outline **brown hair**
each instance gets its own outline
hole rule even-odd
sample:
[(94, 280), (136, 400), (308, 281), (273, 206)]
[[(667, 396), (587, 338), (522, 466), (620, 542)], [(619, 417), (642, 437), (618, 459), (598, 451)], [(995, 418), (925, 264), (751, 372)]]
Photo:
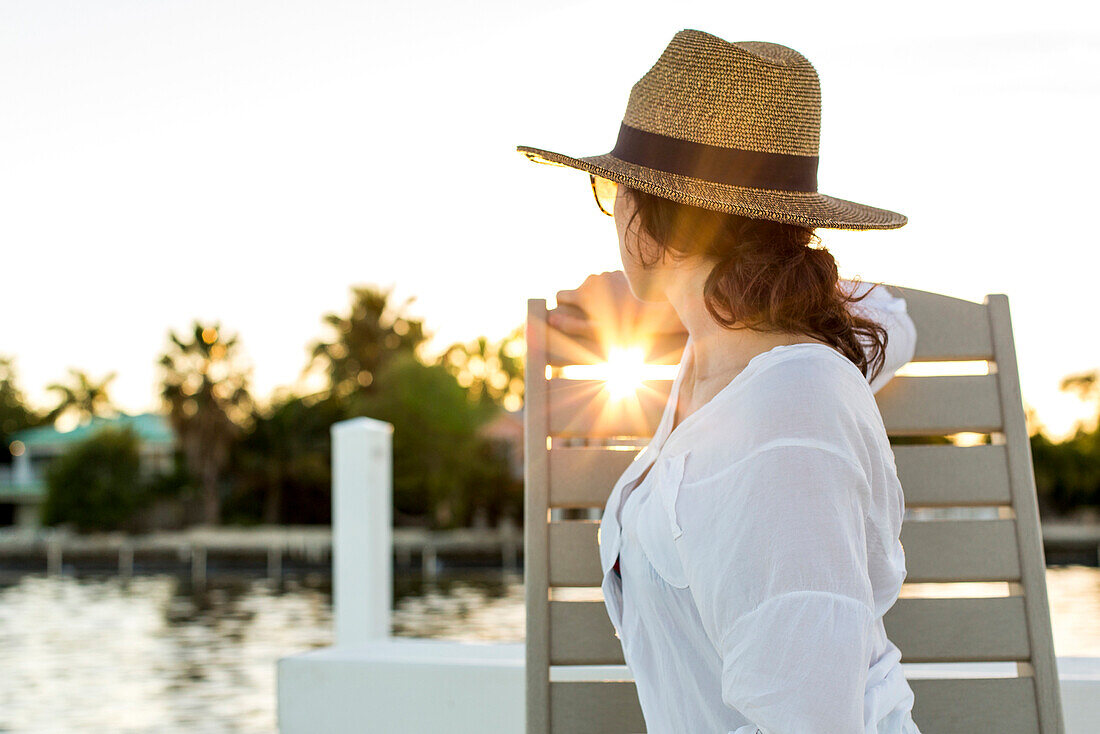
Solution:
[(673, 260), (699, 256), (716, 262), (703, 287), (706, 308), (716, 322), (730, 329), (745, 328), (767, 332), (803, 333), (825, 341), (850, 359), (869, 380), (878, 375), (883, 366), (888, 335), (886, 329), (874, 321), (850, 312), (846, 305), (863, 300), (871, 291), (855, 298), (841, 287), (835, 258), (826, 248), (810, 246), (821, 241), (810, 227), (746, 217), (682, 204), (619, 184), (619, 192), (628, 191), (636, 207), (626, 228), (630, 232), (635, 216), (659, 247), (654, 260), (648, 263), (640, 251), (637, 258), (645, 269), (657, 264), (668, 254)]

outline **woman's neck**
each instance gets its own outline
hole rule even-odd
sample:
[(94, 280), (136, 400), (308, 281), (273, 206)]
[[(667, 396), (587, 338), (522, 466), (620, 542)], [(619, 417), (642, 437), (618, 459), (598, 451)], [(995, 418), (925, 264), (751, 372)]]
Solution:
[(782, 332), (764, 332), (740, 327), (731, 329), (717, 323), (706, 309), (703, 294), (703, 285), (714, 264), (707, 263), (692, 267), (682, 267), (677, 269), (665, 288), (666, 295), (691, 337), (693, 354), (693, 378), (687, 394), (698, 396), (701, 387), (717, 385), (719, 389), (730, 381), (753, 357), (778, 345), (809, 342), (826, 343), (805, 335)]

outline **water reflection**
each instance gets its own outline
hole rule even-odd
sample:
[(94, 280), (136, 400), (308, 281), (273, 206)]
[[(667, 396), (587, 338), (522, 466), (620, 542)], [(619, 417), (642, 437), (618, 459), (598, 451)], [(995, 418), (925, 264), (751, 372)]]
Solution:
[(281, 589), (262, 579), (225, 580), (199, 591), (171, 576), (134, 577), (127, 585), (118, 579), (28, 576), (0, 591), (0, 677), (0, 731), (27, 732), (274, 732), (275, 659), (291, 652), (331, 644), (331, 593), (322, 586), (290, 581)]
[(1047, 567), (1048, 601), (1051, 609), (1052, 629), (1056, 655), (1071, 656), (1100, 657), (1100, 568), (1080, 566)]
[(419, 578), (396, 578), (395, 583), (395, 602), (392, 628), (394, 636), (427, 637), (441, 639), (475, 641), (523, 642), (525, 635), (524, 591), (522, 574), (494, 572), (485, 573), (467, 572), (460, 577), (441, 577), (430, 582)]
[[(307, 576), (278, 584), (258, 578), (212, 578), (204, 588), (194, 588), (185, 580), (165, 575), (135, 577), (127, 583), (117, 578), (27, 575), (0, 589), (0, 732), (158, 732), (238, 732), (273, 734), (276, 730), (275, 697), (275, 661), (281, 657), (332, 643), (331, 588), (327, 576)], [(497, 571), (443, 574), (434, 580), (400, 575), (395, 578), (394, 634), (398, 636), (519, 642), (525, 638), (523, 576)], [(1100, 656), (1100, 569), (1080, 566), (1048, 567), (1047, 575), (1057, 655)], [(933, 584), (914, 585), (907, 595), (941, 595)], [(972, 589), (968, 594), (1004, 593), (995, 589)]]

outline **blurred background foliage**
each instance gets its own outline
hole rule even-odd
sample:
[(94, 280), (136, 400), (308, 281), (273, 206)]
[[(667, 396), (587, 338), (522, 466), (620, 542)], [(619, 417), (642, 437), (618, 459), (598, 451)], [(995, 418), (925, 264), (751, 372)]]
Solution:
[[(162, 407), (179, 441), (171, 472), (142, 472), (134, 435), (124, 430), (105, 428), (73, 446), (49, 466), (43, 520), (47, 524), (68, 522), (82, 530), (137, 529), (202, 522), (210, 524), (325, 524), (331, 521), (330, 426), (338, 421), (363, 415), (393, 424), (394, 524), (440, 528), (496, 524), (506, 518), (522, 524), (522, 478), (505, 443), (480, 431), (501, 416), (511, 415), (513, 430), (522, 423), (524, 349), (522, 324), (497, 343), (484, 337), (451, 345), (437, 358), (424, 357), (425, 325), (407, 313), (408, 304), (392, 304), (392, 291), (361, 284), (352, 288), (347, 309), (321, 317), (322, 334), (310, 344), (298, 386), (312, 376), (314, 389), (278, 387), (266, 402), (254, 399), (239, 337), (225, 333), (220, 324), (195, 321), (185, 334), (168, 333), (168, 345), (159, 359)], [(1031, 442), (1040, 507), (1044, 517), (1100, 512), (1100, 430), (1081, 424), (1073, 437), (1055, 443), (1033, 424)], [(28, 405), (19, 387), (14, 358), (0, 356), (0, 442), (9, 447), (11, 434), (25, 428), (52, 424), (65, 416), (78, 422), (118, 414), (108, 394), (113, 373), (99, 381), (72, 367), (66, 381), (48, 386), (59, 398), (54, 408), (39, 412)], [(1095, 405), (1100, 424), (1100, 372), (1066, 376), (1061, 386)], [(2, 451), (0, 462), (11, 462), (9, 451)]]
[(137, 435), (127, 427), (119, 428), (105, 426), (75, 445), (52, 462), (46, 471), (47, 494), (42, 509), (43, 524), (70, 523), (78, 530), (115, 530), (123, 528), (135, 511), (149, 503), (152, 488), (141, 472)]
[[(166, 348), (157, 359), (162, 409), (179, 441), (172, 471), (142, 476), (135, 436), (120, 430), (101, 429), (76, 444), (51, 464), (44, 524), (69, 523), (81, 530), (112, 530), (188, 524), (325, 524), (331, 521), (330, 427), (335, 422), (364, 415), (393, 424), (394, 524), (444, 528), (522, 520), (522, 482), (507, 451), (478, 430), (496, 418), (523, 406), (523, 326), (496, 344), (483, 336), (467, 344), (451, 344), (437, 360), (422, 356), (426, 338), (422, 321), (407, 314), (409, 302), (393, 304), (390, 290), (355, 285), (346, 311), (321, 316), (322, 334), (310, 344), (298, 385), (312, 375), (322, 388), (307, 392), (298, 387), (278, 387), (265, 403), (250, 392), (250, 368), (245, 364), (239, 336), (227, 334), (219, 323), (194, 322), (184, 334), (168, 331)], [(109, 396), (114, 373), (99, 381), (76, 369), (48, 388), (59, 396), (56, 406), (40, 414), (28, 405), (19, 387), (13, 358), (0, 358), (0, 437), (8, 447), (11, 433), (67, 418), (78, 425), (93, 418), (119, 415)], [(0, 460), (12, 460), (6, 450)]]
[(0, 445), (6, 449), (0, 451), (0, 462), (11, 462), (10, 450), (6, 450), (11, 444), (13, 434), (26, 428), (33, 428), (46, 424), (46, 415), (38, 413), (28, 405), (24, 394), (18, 385), (15, 362), (13, 357), (0, 355)]
[(204, 325), (196, 321), (182, 337), (170, 330), (168, 336), (170, 345), (158, 360), (161, 376), (161, 399), (189, 470), (201, 489), (203, 522), (214, 525), (220, 521), (224, 478), (232, 449), (250, 430), (250, 413), (253, 403), (248, 387), (250, 368), (243, 366), (239, 338), (223, 334), (219, 324)]

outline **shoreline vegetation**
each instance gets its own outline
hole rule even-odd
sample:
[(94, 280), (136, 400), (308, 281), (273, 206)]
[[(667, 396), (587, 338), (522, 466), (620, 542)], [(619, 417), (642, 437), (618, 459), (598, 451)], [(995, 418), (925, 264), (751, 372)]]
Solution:
[[(322, 334), (308, 345), (308, 357), (294, 385), (276, 388), (266, 400), (253, 395), (243, 342), (216, 323), (195, 322), (182, 335), (169, 330), (164, 351), (157, 358), (161, 410), (141, 417), (158, 420), (175, 449), (149, 462), (150, 445), (126, 426), (110, 426), (121, 414), (112, 403), (109, 387), (115, 373), (98, 380), (73, 367), (67, 380), (47, 387), (59, 396), (56, 406), (42, 412), (28, 404), (18, 384), (14, 357), (0, 355), (0, 512), (0, 525), (26, 517), (13, 511), (20, 487), (4, 486), (21, 454), (36, 470), (41, 496), (35, 510), (40, 525), (83, 532), (120, 531), (136, 535), (196, 527), (305, 526), (326, 527), (331, 524), (331, 425), (361, 415), (393, 424), (393, 526), (436, 531), (523, 524), (522, 410), (524, 393), (524, 333), (522, 323), (496, 343), (485, 337), (452, 345), (436, 357), (425, 354), (426, 334), (422, 321), (408, 315), (408, 304), (391, 303), (392, 290), (356, 284), (346, 310), (321, 316)], [(1027, 411), (1040, 513), (1045, 528), (1067, 523), (1100, 523), (1100, 428), (1079, 424), (1075, 434), (1057, 443), (1045, 437), (1033, 410)], [(40, 429), (60, 436), (54, 426), (90, 426), (103, 423), (56, 455), (38, 457), (37, 446), (18, 440)], [(1100, 425), (1100, 374), (1099, 370), (1065, 377), (1060, 388), (1093, 405)], [(946, 436), (914, 440), (949, 442)]]
[[(393, 488), (395, 525), (447, 529), (522, 520), (522, 457), (516, 454), (523, 394), (523, 326), (494, 342), (485, 337), (450, 345), (441, 355), (427, 355), (424, 323), (408, 314), (409, 302), (393, 304), (390, 289), (353, 285), (346, 310), (321, 316), (322, 333), (307, 346), (307, 359), (294, 385), (277, 387), (266, 400), (253, 395), (243, 342), (216, 322), (196, 322), (181, 334), (169, 330), (163, 354), (156, 358), (161, 406), (154, 415), (175, 439), (174, 455), (149, 463), (142, 437), (106, 425), (57, 456), (36, 458), (27, 429), (107, 423), (122, 415), (111, 402), (109, 386), (116, 374), (98, 380), (72, 367), (67, 381), (50, 385), (59, 402), (46, 412), (29, 405), (19, 386), (13, 357), (0, 357), (0, 486), (21, 454), (27, 453), (42, 488), (38, 523), (47, 526), (70, 525), (81, 532), (178, 530), (189, 526), (324, 525), (331, 524), (331, 425), (363, 415), (393, 424)], [(0, 504), (18, 495), (0, 487)]]

